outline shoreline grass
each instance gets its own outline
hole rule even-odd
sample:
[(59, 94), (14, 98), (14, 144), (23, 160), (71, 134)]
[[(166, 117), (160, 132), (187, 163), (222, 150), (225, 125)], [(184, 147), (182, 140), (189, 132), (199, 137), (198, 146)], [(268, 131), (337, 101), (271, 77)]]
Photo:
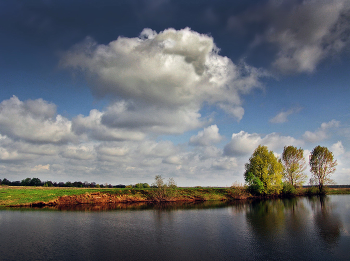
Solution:
[[(0, 186), (0, 207), (4, 208), (12, 206), (28, 206), (38, 204), (80, 204), (85, 203), (95, 204), (113, 202), (154, 202), (177, 201), (223, 201), (266, 198), (281, 197), (305, 196), (318, 194), (316, 188), (299, 188), (292, 194), (265, 196), (253, 196), (243, 187), (217, 188), (182, 188), (168, 189), (164, 191), (154, 188), (141, 189), (133, 188), (74, 188), (40, 187), (34, 187)], [(327, 194), (350, 194), (350, 188), (327, 188)]]

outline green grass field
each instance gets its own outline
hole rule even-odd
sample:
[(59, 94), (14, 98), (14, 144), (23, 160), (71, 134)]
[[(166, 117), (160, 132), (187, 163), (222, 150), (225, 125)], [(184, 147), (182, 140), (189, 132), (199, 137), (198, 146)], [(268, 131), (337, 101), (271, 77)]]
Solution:
[(32, 187), (16, 187), (0, 186), (0, 206), (19, 205), (25, 204), (42, 201), (45, 202), (55, 199), (61, 196), (68, 195), (77, 195), (91, 192), (96, 190), (92, 189), (88, 189), (66, 188), (54, 188)]
[[(96, 192), (120, 196), (124, 195), (128, 196), (130, 200), (135, 199), (135, 201), (150, 200), (154, 200), (157, 196), (158, 190), (150, 188), (148, 189), (124, 188), (123, 189), (117, 188), (61, 188), (53, 187), (49, 188), (45, 187), (22, 187), (0, 186), (0, 206), (5, 207), (7, 206), (22, 205), (38, 202), (48, 202), (56, 199), (62, 196), (70, 196), (79, 195), (87, 193), (98, 193)], [(166, 197), (173, 201), (180, 200), (226, 200), (233, 197), (233, 189), (217, 188), (179, 188), (172, 190), (167, 190), (164, 195), (160, 195), (164, 198)]]

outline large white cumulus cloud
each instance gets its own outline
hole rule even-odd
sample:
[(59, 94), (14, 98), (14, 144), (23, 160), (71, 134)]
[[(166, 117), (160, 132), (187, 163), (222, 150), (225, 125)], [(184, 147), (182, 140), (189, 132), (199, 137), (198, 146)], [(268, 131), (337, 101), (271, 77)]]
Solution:
[(237, 119), (241, 119), (244, 113), (240, 96), (249, 92), (254, 88), (260, 87), (259, 77), (265, 74), (260, 70), (242, 63), (238, 65), (234, 64), (230, 59), (219, 55), (219, 50), (215, 45), (212, 37), (185, 28), (181, 30), (168, 29), (158, 33), (150, 29), (144, 29), (139, 37), (134, 38), (120, 37), (106, 45), (96, 43), (91, 38), (87, 38), (84, 42), (73, 47), (62, 56), (60, 63), (62, 67), (82, 70), (90, 80), (92, 92), (99, 97), (111, 97), (119, 99), (118, 104), (111, 106), (102, 118), (102, 123), (112, 128), (139, 128), (162, 133), (179, 133), (202, 126), (201, 117), (199, 111), (204, 103), (216, 105)]

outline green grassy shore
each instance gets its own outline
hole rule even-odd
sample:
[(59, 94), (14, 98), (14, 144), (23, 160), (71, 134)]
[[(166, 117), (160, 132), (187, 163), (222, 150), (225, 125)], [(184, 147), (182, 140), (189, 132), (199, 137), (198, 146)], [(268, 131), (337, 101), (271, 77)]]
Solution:
[[(146, 189), (126, 188), (122, 189), (118, 188), (84, 188), (30, 187), (24, 187), (0, 186), (0, 207), (3, 208), (14, 206), (55, 205), (93, 204), (105, 204), (123, 202), (151, 202), (174, 201), (220, 201), (239, 200), (253, 198), (257, 198), (246, 191), (244, 187), (218, 188), (178, 188), (162, 190), (163, 189), (150, 188)], [(284, 196), (299, 196), (317, 194), (317, 191), (310, 189), (300, 188), (292, 195), (281, 195)], [(327, 194), (350, 194), (350, 188), (327, 188)]]

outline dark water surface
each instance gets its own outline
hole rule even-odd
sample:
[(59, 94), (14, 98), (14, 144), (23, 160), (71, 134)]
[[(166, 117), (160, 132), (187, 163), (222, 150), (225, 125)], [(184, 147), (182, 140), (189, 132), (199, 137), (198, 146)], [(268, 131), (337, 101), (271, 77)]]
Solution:
[(333, 195), (323, 198), (318, 197), (231, 203), (216, 202), (196, 204), (144, 205), (140, 204), (128, 205), (118, 205), (113, 209), (100, 208), (99, 211), (81, 208), (77, 210), (51, 209), (20, 209), (0, 211), (0, 260), (350, 260), (350, 195)]

